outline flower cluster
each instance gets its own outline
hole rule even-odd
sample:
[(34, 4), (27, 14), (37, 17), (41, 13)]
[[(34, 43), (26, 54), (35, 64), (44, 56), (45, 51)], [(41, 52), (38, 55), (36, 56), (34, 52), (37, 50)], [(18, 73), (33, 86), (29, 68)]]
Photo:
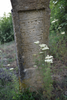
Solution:
[[(37, 41), (33, 43), (37, 44), (39, 44), (40, 50), (41, 48), (42, 51), (39, 53), (41, 54), (45, 53), (43, 51), (47, 52), (45, 51), (49, 49), (47, 45), (45, 44), (41, 44), (38, 43), (41, 43), (38, 41)], [(45, 62), (49, 63), (53, 63), (53, 56), (46, 55), (48, 56), (44, 55), (47, 56), (45, 58)], [(36, 54), (33, 55), (36, 56)]]
[(15, 68), (11, 68), (8, 70), (13, 70)]
[[(37, 44), (39, 44), (39, 46), (41, 47), (41, 50), (45, 50), (49, 49), (47, 45), (45, 44), (40, 44), (39, 43), (41, 42), (37, 41), (33, 43)], [(42, 53), (43, 53), (43, 52), (42, 51)]]
[(61, 34), (65, 34), (65, 32), (61, 32)]
[[(39, 41), (35, 41), (37, 42), (33, 42), (37, 45), (38, 48), (36, 49), (41, 52), (37, 52), (37, 54), (32, 55), (35, 56), (35, 60), (34, 58), (35, 62), (35, 64), (36, 65), (32, 66), (39, 70), (40, 75), (42, 75), (42, 79), (43, 85), (42, 85), (44, 88), (43, 95), (44, 93), (46, 97), (47, 95), (48, 100), (51, 96), (53, 87), (52, 85), (53, 81), (51, 75), (51, 67), (50, 69), (51, 65), (49, 64), (53, 63), (53, 56), (51, 56), (47, 55), (47, 50), (50, 48), (45, 44), (40, 44), (40, 42)], [(45, 92), (44, 91), (46, 91), (46, 95)], [(44, 57), (45, 57), (45, 58), (44, 59)], [(46, 63), (47, 63), (47, 64), (46, 65)], [(49, 96), (49, 94), (50, 94), (50, 95)]]
[(53, 19), (55, 20), (50, 23), (54, 23), (59, 20), (57, 19)]
[(49, 63), (53, 63), (53, 56), (51, 56), (47, 55), (45, 58), (45, 62)]
[(45, 44), (41, 44), (39, 45), (41, 48), (41, 50), (48, 50), (49, 49), (47, 45)]
[(39, 41), (37, 41), (33, 43), (38, 44), (39, 44)]
[(58, 27), (58, 29), (61, 29), (61, 27)]

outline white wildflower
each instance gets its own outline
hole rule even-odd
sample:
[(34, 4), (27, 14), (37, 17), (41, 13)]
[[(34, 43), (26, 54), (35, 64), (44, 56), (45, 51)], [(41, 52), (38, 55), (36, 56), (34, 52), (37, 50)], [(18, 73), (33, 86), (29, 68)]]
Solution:
[(41, 48), (41, 50), (45, 50), (49, 49), (47, 45), (45, 44), (41, 44), (39, 45)]
[(48, 63), (53, 63), (53, 60), (52, 59), (48, 59), (44, 61)]
[(52, 23), (56, 22), (54, 21), (50, 22)]
[(54, 23), (59, 20), (57, 19), (53, 19), (55, 20), (50, 23)]
[(6, 65), (9, 66), (10, 66), (10, 64)]
[(8, 70), (13, 70), (15, 68), (11, 68)]
[(37, 67), (37, 65), (34, 65), (34, 67)]
[(61, 32), (61, 34), (65, 34), (65, 32)]
[(53, 1), (54, 5), (55, 4), (59, 1)]
[(40, 54), (44, 53), (45, 52), (40, 52)]
[(49, 49), (47, 46), (43, 48), (41, 48), (43, 51)]
[(58, 27), (58, 29), (61, 29), (61, 27)]
[(39, 44), (39, 41), (37, 41), (33, 43), (38, 44)]
[(48, 55), (44, 58), (47, 59), (53, 59), (53, 56), (50, 56)]
[(51, 56), (47, 55), (45, 58), (45, 62), (49, 63), (53, 63), (53, 56)]
[(46, 44), (40, 44), (39, 46), (42, 48), (46, 46)]

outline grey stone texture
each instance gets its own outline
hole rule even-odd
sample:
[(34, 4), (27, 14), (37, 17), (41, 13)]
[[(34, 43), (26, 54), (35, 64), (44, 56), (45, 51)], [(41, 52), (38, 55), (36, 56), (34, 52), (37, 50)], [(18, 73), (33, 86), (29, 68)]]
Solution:
[[(39, 43), (44, 43), (48, 44), (49, 26), (50, 28), (50, 11), (49, 4), (50, 0), (11, 0), (12, 8), (13, 8), (12, 11), (13, 18), (14, 32), (16, 44), (17, 52), (17, 57), (19, 69), (21, 81), (23, 82), (26, 78), (27, 75), (27, 78), (31, 80), (32, 78), (33, 82), (32, 80), (33, 83), (29, 82), (29, 85), (33, 85), (37, 87), (39, 86), (36, 84), (34, 76), (36, 76), (33, 73), (37, 72), (34, 69), (37, 69), (35, 68), (33, 69), (34, 63), (33, 54), (37, 53), (38, 51), (37, 52), (37, 47), (34, 43), (34, 42), (39, 41), (41, 42)], [(27, 69), (26, 70), (26, 71), (23, 70)], [(31, 78), (29, 77), (30, 75), (31, 77)], [(28, 75), (26, 74), (29, 73)], [(31, 72), (32, 70), (32, 73)]]

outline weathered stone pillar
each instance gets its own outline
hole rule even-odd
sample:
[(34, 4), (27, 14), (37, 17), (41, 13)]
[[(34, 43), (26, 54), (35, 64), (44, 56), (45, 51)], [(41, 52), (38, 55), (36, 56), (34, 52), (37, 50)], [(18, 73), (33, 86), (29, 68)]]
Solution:
[(36, 79), (37, 76), (35, 75), (36, 71), (36, 69), (32, 66), (34, 65), (33, 58), (33, 53), (34, 55), (37, 51), (36, 45), (33, 43), (36, 41), (40, 41), (40, 43), (46, 43), (47, 45), (48, 41), (49, 30), (50, 22), (50, 16), (49, 1), (51, 0), (11, 0), (11, 2), (13, 10), (12, 9), (13, 21), (15, 38), (17, 50), (17, 56), (19, 69), (20, 75), (20, 80), (22, 87), (32, 86), (37, 87), (41, 87), (41, 83), (39, 80), (39, 83)]

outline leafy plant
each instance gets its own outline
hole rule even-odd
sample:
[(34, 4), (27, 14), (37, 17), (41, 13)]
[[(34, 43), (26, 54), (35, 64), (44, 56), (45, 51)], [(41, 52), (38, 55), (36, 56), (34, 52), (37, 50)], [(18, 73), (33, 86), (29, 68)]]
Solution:
[[(50, 0), (50, 4), (51, 14), (51, 20), (50, 18), (51, 24), (50, 31), (53, 31), (57, 33), (57, 30), (60, 31), (65, 31), (66, 35), (67, 33), (67, 1), (65, 0)], [(56, 20), (53, 24), (52, 22), (56, 19), (58, 20), (56, 23)], [(62, 30), (60, 30), (60, 29), (61, 29)]]
[(50, 33), (49, 38), (49, 45), (50, 49), (49, 53), (53, 55), (55, 59), (61, 60), (61, 61), (66, 63), (67, 53), (67, 45), (66, 47), (67, 39), (66, 34), (57, 34), (55, 35), (54, 33)]
[(7, 17), (5, 13), (4, 16), (0, 18), (0, 42), (2, 43), (6, 42), (10, 42), (10, 41), (14, 40), (13, 28), (12, 19), (11, 13), (9, 13), (9, 17), (8, 15)]
[[(54, 88), (52, 87), (51, 69), (50, 68), (51, 68), (50, 63), (53, 63), (53, 56), (49, 56), (49, 55), (47, 55), (47, 51), (49, 49), (48, 46), (46, 44), (39, 44), (39, 41), (34, 42), (35, 44), (37, 44), (37, 48), (39, 48), (38, 45), (39, 44), (40, 47), (40, 52), (38, 54), (34, 54), (34, 56), (36, 56), (35, 63), (36, 66), (34, 66), (35, 67), (37, 66), (39, 71), (40, 71), (40, 74), (43, 79), (43, 87), (44, 87), (43, 94), (45, 96), (45, 98), (48, 98), (50, 100), (51, 97), (52, 96), (51, 93), (52, 93), (52, 89)], [(46, 58), (44, 59), (44, 58)], [(36, 55), (37, 55), (37, 56)]]
[[(12, 76), (13, 80), (12, 81), (8, 81), (3, 79), (0, 79), (0, 99), (3, 100), (7, 100), (5, 99), (10, 100), (14, 100), (12, 99), (14, 95), (15, 97), (18, 92), (19, 94), (19, 83), (15, 75), (13, 74)], [(7, 73), (8, 73), (8, 72), (7, 71)]]
[(34, 93), (29, 91), (31, 90), (27, 89), (22, 93), (20, 93), (15, 96), (17, 97), (13, 97), (13, 100), (35, 100), (33, 94)]

